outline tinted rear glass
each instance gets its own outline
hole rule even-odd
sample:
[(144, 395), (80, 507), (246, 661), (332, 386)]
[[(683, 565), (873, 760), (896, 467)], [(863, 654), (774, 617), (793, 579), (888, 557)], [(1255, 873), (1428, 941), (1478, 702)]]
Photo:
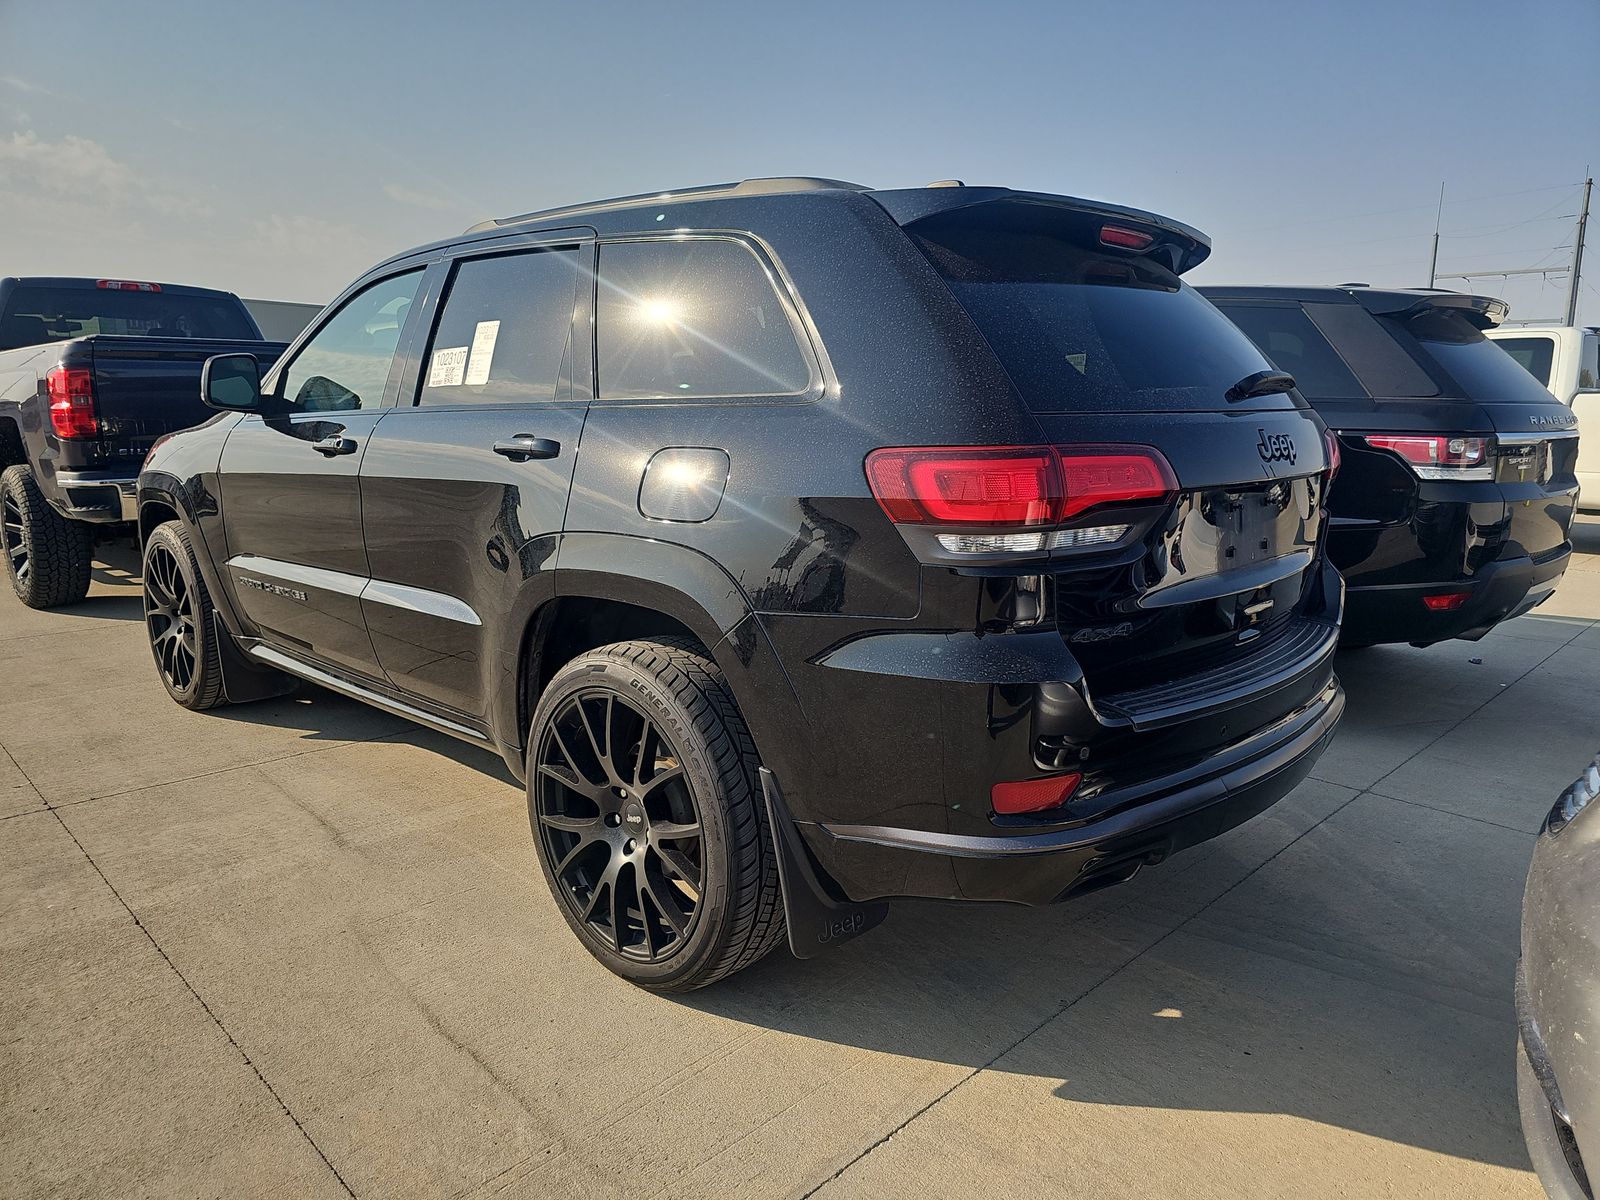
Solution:
[(1548, 387), (1553, 357), (1554, 343), (1551, 339), (1542, 337), (1490, 339), (1542, 385)]
[[(1243, 378), (1270, 366), (1250, 340), (1209, 303), (1157, 260), (1084, 246), (1080, 229), (1047, 206), (992, 204), (916, 222), (907, 229), (985, 337), (1029, 405), (1036, 411), (1194, 410), (1228, 408), (1223, 394)], [(1278, 407), (1289, 402), (1283, 396), (1270, 396), (1254, 403)]]
[(133, 335), (254, 340), (258, 335), (241, 305), (234, 300), (163, 292), (142, 292), (105, 289), (20, 286), (12, 293), (5, 314), (0, 319), (0, 349), (96, 335)]
[(1510, 401), (1539, 403), (1553, 401), (1553, 397), (1521, 366), (1456, 310), (1445, 308), (1427, 308), (1408, 318), (1384, 317), (1381, 322), (1400, 330), (1402, 342), (1410, 339), (1420, 352), (1439, 364), (1457, 384), (1456, 394), (1480, 402)]
[(597, 384), (600, 399), (682, 399), (798, 395), (811, 387), (811, 365), (800, 346), (798, 331), (762, 261), (742, 242), (719, 238), (658, 239), (602, 244), (599, 253), (599, 283), (596, 312)]
[(1220, 301), (1217, 307), (1247, 334), (1275, 365), (1293, 375), (1301, 392), (1308, 397), (1361, 397), (1364, 389), (1324, 335), (1316, 327), (1298, 304), (1257, 304)]

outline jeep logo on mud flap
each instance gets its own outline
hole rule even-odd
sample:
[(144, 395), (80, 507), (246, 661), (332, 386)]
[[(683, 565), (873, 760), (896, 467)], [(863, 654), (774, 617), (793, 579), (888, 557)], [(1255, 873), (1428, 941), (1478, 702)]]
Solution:
[(1258, 429), (1259, 438), (1257, 448), (1263, 462), (1269, 464), (1280, 461), (1285, 461), (1293, 465), (1297, 459), (1297, 451), (1292, 437), (1285, 434), (1269, 434), (1263, 429)]
[(819, 943), (826, 943), (861, 933), (865, 925), (864, 913), (857, 911), (826, 922), (818, 938)]

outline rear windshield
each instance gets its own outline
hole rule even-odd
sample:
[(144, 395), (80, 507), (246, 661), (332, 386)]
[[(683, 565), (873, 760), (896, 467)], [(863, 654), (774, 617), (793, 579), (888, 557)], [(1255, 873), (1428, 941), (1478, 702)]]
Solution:
[(1409, 318), (1385, 317), (1382, 322), (1400, 329), (1402, 344), (1408, 337), (1425, 354), (1439, 364), (1458, 385), (1458, 394), (1481, 402), (1510, 401), (1538, 403), (1549, 402), (1552, 398), (1539, 382), (1459, 312), (1445, 308), (1427, 308)]
[(1412, 315), (1375, 316), (1361, 304), (1231, 299), (1218, 299), (1218, 307), (1243, 329), (1276, 365), (1294, 375), (1300, 390), (1309, 400), (1463, 398), (1483, 402), (1508, 401), (1543, 402), (1551, 398), (1528, 373), (1477, 328), (1458, 310), (1429, 306)]
[[(1207, 301), (1158, 261), (1083, 246), (1073, 225), (1045, 206), (992, 204), (916, 222), (907, 229), (981, 331), (1031, 408), (1037, 411), (1198, 410), (1226, 408), (1225, 392), (1245, 377), (1270, 367), (1257, 348)], [(1290, 402), (1280, 395), (1255, 402), (1276, 407)]]
[(0, 348), (11, 348), (101, 334), (254, 340), (259, 336), (241, 305), (232, 299), (179, 294), (104, 289), (21, 286), (12, 291), (5, 313), (0, 318)]
[(1512, 359), (1542, 385), (1549, 386), (1555, 344), (1551, 339), (1542, 337), (1490, 339), (1501, 349), (1510, 355)]

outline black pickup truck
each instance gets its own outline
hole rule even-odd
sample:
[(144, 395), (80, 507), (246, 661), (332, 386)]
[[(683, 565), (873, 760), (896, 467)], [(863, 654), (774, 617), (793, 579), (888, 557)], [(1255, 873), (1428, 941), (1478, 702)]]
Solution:
[(7, 574), (18, 597), (32, 608), (50, 608), (81, 600), (87, 591), (94, 541), (132, 528), (136, 477), (149, 448), (162, 436), (206, 420), (198, 382), (207, 357), (246, 350), (268, 365), (287, 347), (266, 341), (238, 296), (204, 288), (110, 279), (0, 277), (0, 534)]

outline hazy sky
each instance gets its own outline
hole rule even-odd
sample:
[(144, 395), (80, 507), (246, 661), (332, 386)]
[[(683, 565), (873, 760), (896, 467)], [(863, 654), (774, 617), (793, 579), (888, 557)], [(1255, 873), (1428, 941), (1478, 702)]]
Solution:
[[(92, 274), (208, 284), (259, 297), (322, 301), (377, 259), (485, 218), (612, 195), (774, 174), (816, 174), (893, 187), (949, 178), (1095, 197), (1157, 210), (1206, 230), (1216, 250), (1194, 281), (1425, 284), (1439, 188), (1446, 181), (1442, 272), (1566, 263), (1584, 170), (1600, 167), (1600, 1), (1254, 0), (994, 3), (542, 4), (139, 0), (55, 5), (36, 0), (0, 1), (0, 274)], [(1475, 286), (1510, 298), (1516, 317), (1559, 314), (1565, 284), (1480, 280)], [(1600, 218), (1591, 223), (1582, 318), (1600, 324)]]

